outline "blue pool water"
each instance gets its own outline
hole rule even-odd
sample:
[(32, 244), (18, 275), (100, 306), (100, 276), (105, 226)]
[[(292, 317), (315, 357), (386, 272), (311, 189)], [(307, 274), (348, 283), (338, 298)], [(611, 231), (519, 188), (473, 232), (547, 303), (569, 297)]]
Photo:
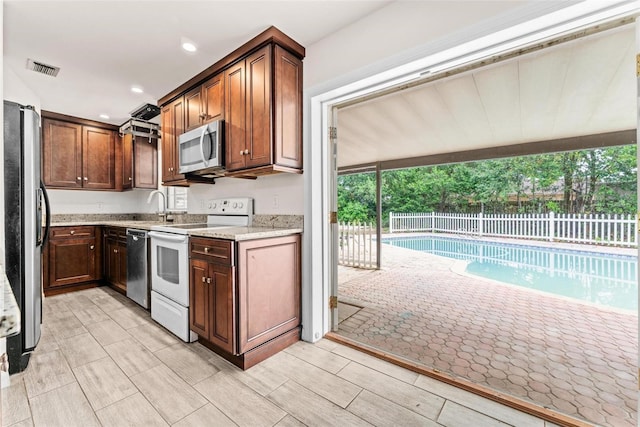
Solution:
[(637, 311), (638, 307), (637, 257), (580, 251), (574, 251), (464, 239), (423, 236), (407, 238), (387, 238), (382, 241), (386, 244), (430, 253), (456, 259), (470, 261), (466, 269), (468, 273), (503, 282), (616, 308)]

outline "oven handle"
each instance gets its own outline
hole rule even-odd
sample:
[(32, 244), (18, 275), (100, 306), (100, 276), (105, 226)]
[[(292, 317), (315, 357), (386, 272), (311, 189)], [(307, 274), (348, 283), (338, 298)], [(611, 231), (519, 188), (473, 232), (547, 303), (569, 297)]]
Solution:
[(206, 133), (208, 129), (208, 125), (204, 125), (203, 128), (200, 138), (200, 152), (204, 165), (208, 167), (209, 165), (209, 161), (205, 157), (203, 143), (204, 145), (204, 138)]
[(151, 237), (166, 241), (182, 243), (187, 241), (188, 237), (188, 236), (184, 235), (180, 235), (150, 231), (148, 234)]

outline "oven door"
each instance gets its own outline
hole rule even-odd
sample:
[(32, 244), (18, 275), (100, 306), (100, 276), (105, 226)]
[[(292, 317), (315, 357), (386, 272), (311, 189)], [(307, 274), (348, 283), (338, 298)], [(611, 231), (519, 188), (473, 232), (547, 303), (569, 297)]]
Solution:
[(222, 166), (221, 159), (221, 145), (222, 121), (215, 121), (185, 133), (179, 136), (179, 173), (185, 173), (194, 172), (199, 170), (220, 168)]
[(188, 236), (176, 234), (151, 231), (149, 235), (151, 238), (151, 284), (152, 290), (159, 293), (185, 307), (189, 307), (189, 277), (188, 246)]

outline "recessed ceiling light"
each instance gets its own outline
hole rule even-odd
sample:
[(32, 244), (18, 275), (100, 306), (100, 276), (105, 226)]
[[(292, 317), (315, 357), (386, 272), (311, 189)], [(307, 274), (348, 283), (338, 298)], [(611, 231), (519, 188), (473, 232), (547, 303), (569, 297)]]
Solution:
[(110, 118), (109, 115), (105, 114), (100, 114), (99, 117), (103, 119), (108, 119)]
[(143, 89), (137, 86), (132, 86), (131, 89), (132, 92), (140, 94), (143, 93)]
[(185, 51), (190, 52), (194, 52), (198, 49), (197, 48), (193, 43), (189, 42), (183, 42), (182, 45), (182, 47)]

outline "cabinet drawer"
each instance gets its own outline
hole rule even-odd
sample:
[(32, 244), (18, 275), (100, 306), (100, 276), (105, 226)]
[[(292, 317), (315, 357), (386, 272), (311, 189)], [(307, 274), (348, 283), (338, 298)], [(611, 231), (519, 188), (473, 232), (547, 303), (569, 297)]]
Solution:
[(126, 228), (120, 227), (116, 227), (109, 226), (105, 227), (103, 232), (104, 236), (108, 237), (112, 237), (118, 239), (118, 240), (126, 242)]
[(51, 230), (51, 239), (63, 238), (80, 237), (94, 236), (95, 231), (95, 227), (91, 226), (79, 226), (75, 227), (53, 227)]
[(200, 238), (190, 238), (190, 247), (191, 255), (212, 261), (215, 261), (223, 264), (232, 265), (233, 263), (233, 242), (224, 240)]

